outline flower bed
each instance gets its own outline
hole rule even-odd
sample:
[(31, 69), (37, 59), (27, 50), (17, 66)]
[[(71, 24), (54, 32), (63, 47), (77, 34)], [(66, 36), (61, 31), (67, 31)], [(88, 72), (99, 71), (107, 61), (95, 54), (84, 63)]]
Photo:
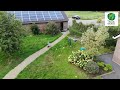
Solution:
[(72, 64), (73, 64), (79, 67), (89, 74), (94, 75), (95, 76), (104, 74), (109, 72), (112, 71), (112, 66), (109, 64), (105, 64), (105, 63), (98, 60), (95, 59), (97, 58), (90, 56), (92, 55), (87, 54), (87, 52), (82, 50), (83, 51), (77, 50), (79, 51), (73, 52), (71, 53), (73, 54), (68, 57), (68, 61)]

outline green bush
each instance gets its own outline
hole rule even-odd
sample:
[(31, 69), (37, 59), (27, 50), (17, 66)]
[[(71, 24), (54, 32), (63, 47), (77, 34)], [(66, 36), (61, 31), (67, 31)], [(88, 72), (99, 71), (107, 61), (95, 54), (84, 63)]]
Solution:
[(52, 22), (52, 21), (48, 23), (45, 30), (47, 35), (48, 34), (49, 34), (53, 36), (59, 34), (60, 32), (59, 28), (58, 27), (55, 22)]
[(0, 45), (1, 51), (2, 51), (8, 54), (11, 54), (16, 51), (19, 50), (21, 41), (21, 38), (20, 40), (22, 33), (23, 29), (22, 24), (23, 23), (17, 20), (15, 20), (14, 16), (5, 12), (2, 12), (1, 10), (0, 15)]
[(100, 68), (104, 68), (105, 67), (105, 63), (103, 62), (97, 62), (97, 63)]
[(69, 30), (71, 35), (82, 36), (82, 34), (83, 33), (79, 32), (79, 30), (72, 27), (70, 27)]
[(89, 60), (80, 60), (78, 64), (80, 65), (77, 65), (81, 68), (83, 68), (87, 65), (88, 61)]
[(104, 68), (105, 71), (112, 71), (112, 66), (110, 64), (106, 64)]
[(99, 27), (93, 26), (94, 33), (95, 32), (97, 32), (98, 28)]
[(76, 20), (71, 21), (73, 22), (73, 24), (69, 29), (71, 35), (75, 35), (80, 36), (83, 34), (78, 30), (80, 30), (80, 26), (76, 21)]
[(105, 40), (106, 44), (103, 46), (107, 47), (111, 47), (111, 46), (115, 47), (116, 45), (117, 40), (112, 38), (114, 36), (116, 36), (120, 34), (120, 25), (115, 27), (113, 26), (109, 26), (108, 29), (109, 37)]
[(105, 42), (105, 47), (109, 47), (110, 49), (111, 46), (115, 47), (116, 45), (117, 39), (113, 39), (112, 36), (110, 39), (110, 37), (106, 39)]
[(40, 29), (39, 28), (36, 24), (32, 24), (31, 27), (32, 33), (35, 35), (39, 35), (40, 33)]
[(99, 67), (96, 62), (92, 61), (89, 61), (85, 67), (84, 68), (88, 73), (95, 74), (99, 72)]
[(84, 25), (82, 22), (78, 23), (77, 24), (76, 20), (73, 20), (73, 24), (69, 29), (71, 35), (83, 36), (82, 35), (82, 33), (87, 32), (85, 31), (89, 28), (93, 28), (95, 32), (96, 31), (97, 31), (98, 28), (97, 27), (96, 28), (94, 24)]
[(75, 64), (76, 63), (80, 62), (81, 60), (85, 60), (92, 59), (92, 57), (85, 52), (83, 51), (77, 50), (79, 51), (73, 52), (71, 53), (73, 54), (68, 57), (68, 61)]
[(97, 23), (101, 23), (102, 22), (102, 18), (101, 17), (97, 19)]
[(112, 71), (112, 66), (110, 64), (106, 64), (103, 62), (97, 62), (97, 65), (102, 69), (105, 71)]
[(85, 67), (88, 61), (92, 60), (92, 57), (85, 52), (83, 51), (78, 50), (77, 52), (72, 52), (72, 55), (69, 56), (68, 59), (69, 62), (76, 65), (77, 66), (79, 66), (81, 68)]
[(120, 25), (115, 27), (113, 26), (109, 26), (108, 28), (108, 32), (111, 38), (113, 36), (118, 36), (116, 35), (120, 34)]
[[(93, 60), (94, 58), (93, 57), (89, 55), (86, 51), (82, 51), (78, 50), (77, 52), (72, 52), (72, 55), (69, 56), (68, 59), (69, 62), (81, 68), (89, 73), (94, 74), (99, 72), (99, 67), (97, 63), (93, 61), (95, 60)], [(102, 66), (101, 63), (100, 66)]]

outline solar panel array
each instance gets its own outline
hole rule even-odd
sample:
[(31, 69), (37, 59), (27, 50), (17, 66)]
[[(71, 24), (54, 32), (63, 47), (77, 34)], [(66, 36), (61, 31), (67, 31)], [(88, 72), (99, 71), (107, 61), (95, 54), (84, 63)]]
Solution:
[(33, 21), (31, 22), (36, 21), (43, 21), (56, 20), (63, 20), (64, 18), (64, 16), (63, 16), (61, 11), (8, 11), (8, 13), (15, 15), (16, 19), (21, 20), (23, 22), (30, 22)]

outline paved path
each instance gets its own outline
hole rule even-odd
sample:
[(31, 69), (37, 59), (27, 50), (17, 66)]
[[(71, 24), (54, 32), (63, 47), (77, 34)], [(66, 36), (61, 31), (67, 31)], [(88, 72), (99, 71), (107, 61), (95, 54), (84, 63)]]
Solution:
[(63, 35), (56, 40), (52, 43), (51, 42), (51, 46), (49, 49), (47, 46), (42, 49), (31, 55), (22, 62), (17, 66), (13, 69), (7, 74), (5, 76), (3, 79), (15, 79), (20, 72), (28, 65), (35, 60), (37, 59), (35, 58), (37, 58), (41, 55), (43, 54), (56, 44), (59, 42), (69, 34), (69, 31), (65, 32), (63, 32)]
[(113, 66), (113, 70), (116, 71), (112, 73), (107, 75), (102, 76), (103, 79), (120, 79), (120, 66), (114, 62), (112, 60), (113, 54), (105, 54), (98, 57), (100, 58), (105, 62), (111, 64)]
[[(96, 18), (95, 20), (76, 20), (77, 23), (82, 22), (84, 24), (92, 24), (99, 25), (97, 22)], [(68, 26), (72, 26), (72, 20), (74, 19), (70, 18), (69, 17)], [(102, 20), (102, 25), (104, 25), (104, 20)], [(100, 25), (101, 25), (101, 24), (100, 23)]]

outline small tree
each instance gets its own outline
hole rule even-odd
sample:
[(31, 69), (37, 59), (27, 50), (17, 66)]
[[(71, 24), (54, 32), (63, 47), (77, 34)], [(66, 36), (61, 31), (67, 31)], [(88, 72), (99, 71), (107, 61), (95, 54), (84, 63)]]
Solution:
[(73, 23), (71, 27), (69, 27), (70, 34), (73, 35), (81, 36), (82, 34), (82, 32), (80, 32), (80, 27), (79, 23), (76, 22), (76, 20), (73, 20), (72, 23)]
[(97, 54), (99, 54), (99, 50), (105, 43), (106, 38), (110, 37), (109, 36), (109, 33), (108, 33), (106, 28), (105, 27), (102, 27), (98, 28), (98, 30), (96, 32), (92, 29), (94, 28), (89, 28), (86, 32), (82, 34), (81, 40), (81, 44), (87, 49), (88, 53), (92, 55), (93, 56)]
[(94, 31), (97, 31), (98, 28), (97, 27), (96, 28), (94, 24), (90, 24), (86, 25), (81, 22), (77, 23), (76, 20), (71, 21), (73, 22), (73, 24), (69, 29), (71, 35), (76, 35), (81, 37), (82, 35), (82, 33), (87, 32), (85, 31), (89, 28), (92, 28), (93, 26)]
[(14, 16), (5, 12), (0, 12), (0, 46), (1, 50), (5, 52), (5, 53), (9, 53), (10, 54), (19, 49), (20, 45), (20, 40), (22, 28), (22, 23), (20, 21), (16, 20), (15, 20)]
[(58, 27), (55, 22), (49, 22), (47, 25), (45, 31), (46, 29), (46, 34), (49, 34), (53, 36), (58, 34), (59, 32), (60, 34), (60, 31)]
[(101, 23), (102, 22), (102, 18), (100, 16), (97, 20), (97, 23)]
[(40, 34), (40, 30), (38, 26), (34, 23), (34, 24), (31, 25), (31, 29), (33, 34), (35, 35), (39, 35)]

